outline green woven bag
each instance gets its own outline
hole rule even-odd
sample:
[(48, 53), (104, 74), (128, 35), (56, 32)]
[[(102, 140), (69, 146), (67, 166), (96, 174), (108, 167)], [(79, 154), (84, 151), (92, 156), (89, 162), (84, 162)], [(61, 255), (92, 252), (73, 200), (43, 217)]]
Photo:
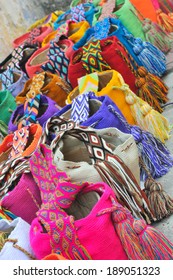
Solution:
[(4, 122), (7, 126), (10, 119), (12, 113), (16, 108), (17, 106), (14, 98), (10, 92), (11, 91), (5, 90), (4, 91), (0, 91), (0, 112), (1, 112), (0, 116), (0, 120)]
[(113, 14), (120, 19), (124, 26), (136, 37), (138, 37), (145, 41), (145, 35), (142, 28), (142, 24), (140, 20), (139, 20), (137, 16), (135, 16), (136, 12), (135, 9), (129, 0), (116, 0), (116, 10)]

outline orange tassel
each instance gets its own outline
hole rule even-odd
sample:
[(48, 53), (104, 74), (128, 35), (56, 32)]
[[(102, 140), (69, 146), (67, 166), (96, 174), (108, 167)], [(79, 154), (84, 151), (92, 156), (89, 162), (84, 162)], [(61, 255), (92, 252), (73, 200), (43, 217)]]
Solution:
[(137, 71), (138, 75), (136, 81), (136, 85), (138, 89), (138, 95), (141, 99), (145, 100), (148, 104), (156, 110), (161, 113), (163, 111), (159, 103), (166, 103), (168, 100), (167, 96), (168, 90), (167, 86), (164, 84), (160, 78), (148, 72), (143, 66), (139, 67)]
[(168, 14), (164, 13), (160, 8), (158, 11), (157, 9), (157, 20), (159, 25), (166, 31), (170, 33), (173, 32), (173, 23), (172, 14), (170, 17), (170, 14), (166, 15)]

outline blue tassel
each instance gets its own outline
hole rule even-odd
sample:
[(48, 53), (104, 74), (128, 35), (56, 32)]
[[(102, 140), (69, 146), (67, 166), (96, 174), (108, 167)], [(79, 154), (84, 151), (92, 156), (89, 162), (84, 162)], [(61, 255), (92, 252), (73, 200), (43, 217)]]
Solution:
[[(152, 177), (156, 179), (157, 178), (161, 177), (166, 174), (173, 165), (173, 158), (170, 154), (170, 153), (164, 144), (150, 133), (146, 131), (142, 131), (138, 126), (131, 126), (130, 129), (131, 129), (131, 133), (133, 136), (138, 147), (141, 156), (143, 161), (149, 170), (152, 175)], [(141, 169), (141, 179), (144, 181), (148, 176), (146, 172), (142, 167)]]
[[(110, 105), (109, 107), (108, 105), (109, 110), (118, 117), (119, 121), (123, 122), (122, 123), (122, 127), (124, 126), (128, 129), (128, 133), (132, 134), (138, 147), (139, 153), (143, 161), (154, 179), (159, 178), (166, 174), (173, 165), (173, 158), (170, 153), (166, 146), (158, 139), (156, 138), (150, 133), (141, 129), (140, 127), (134, 125), (134, 126), (128, 124), (126, 120)], [(141, 166), (141, 180), (145, 181), (148, 177), (148, 175), (145, 169)]]
[[(153, 48), (150, 49), (150, 44), (146, 47), (144, 47), (144, 44), (142, 45), (138, 43), (134, 45), (133, 50), (142, 64), (148, 71), (149, 72), (155, 75), (160, 77), (165, 73), (166, 69), (166, 64), (162, 56), (158, 57), (158, 55), (157, 51), (155, 55), (153, 52)], [(156, 49), (158, 48), (155, 48), (153, 45), (154, 49)]]
[(148, 42), (143, 42), (143, 44), (144, 48), (145, 48), (149, 49), (151, 53), (154, 53), (152, 54), (158, 58), (158, 59), (164, 61), (162, 62), (166, 63), (166, 57), (164, 53), (156, 47), (150, 43)]

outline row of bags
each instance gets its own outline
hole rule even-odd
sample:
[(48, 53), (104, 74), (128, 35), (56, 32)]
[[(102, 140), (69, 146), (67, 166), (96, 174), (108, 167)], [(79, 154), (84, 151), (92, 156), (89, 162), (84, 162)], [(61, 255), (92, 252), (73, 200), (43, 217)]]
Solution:
[[(173, 158), (164, 143), (169, 137), (170, 129), (168, 121), (161, 115), (162, 109), (161, 104), (166, 103), (168, 90), (160, 78), (166, 70), (166, 58), (163, 52), (151, 44), (135, 38), (122, 24), (120, 20), (105, 16), (102, 22), (96, 22), (94, 28), (92, 21), (98, 11), (102, 11), (105, 3), (97, 9), (92, 3), (77, 6), (64, 13), (55, 12), (35, 24), (42, 22), (39, 28), (34, 29), (13, 41), (14, 51), (0, 64), (1, 95), (2, 101), (1, 128), (0, 163), (1, 229), (1, 259), (45, 259), (49, 258), (66, 259), (172, 259), (173, 255), (171, 243), (159, 231), (148, 225), (171, 214), (173, 210), (173, 201), (154, 178), (158, 178), (167, 173), (173, 164)], [(139, 62), (145, 63), (148, 54), (147, 71)], [(152, 64), (151, 57), (155, 57), (157, 65)], [(171, 42), (171, 36), (165, 33), (166, 38)], [(134, 51), (135, 47), (139, 48), (137, 57)], [(52, 27), (57, 30), (51, 35)], [(114, 34), (108, 33), (114, 27)], [(152, 70), (158, 73), (152, 74)], [(145, 181), (144, 187), (141, 181)]]
[[(153, 211), (145, 193), (139, 186), (139, 177), (138, 152), (133, 137), (127, 134), (121, 133), (115, 128), (97, 130), (81, 127), (73, 121), (66, 121), (62, 118), (57, 118), (50, 131), (54, 131), (56, 136), (49, 146), (41, 141), (28, 161), (27, 167), (13, 190), (1, 200), (2, 209), (9, 209), (4, 213), (9, 217), (16, 214), (9, 230), (9, 222), (2, 222), (6, 234), (5, 245), (0, 254), (1, 259), (11, 259), (16, 258), (21, 259), (44, 259), (51, 253), (59, 255), (67, 259), (172, 259), (172, 244), (159, 232), (147, 224), (156, 219)], [(27, 223), (24, 232), (21, 228)], [(148, 241), (152, 249), (148, 250)], [(23, 238), (26, 242), (24, 246)]]

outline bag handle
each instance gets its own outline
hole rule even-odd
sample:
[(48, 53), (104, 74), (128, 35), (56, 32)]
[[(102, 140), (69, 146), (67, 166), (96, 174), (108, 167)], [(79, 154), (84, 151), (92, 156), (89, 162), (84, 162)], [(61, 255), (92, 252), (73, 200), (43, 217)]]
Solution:
[(17, 244), (18, 240), (16, 239), (6, 238), (8, 239), (5, 239), (4, 243), (9, 242), (13, 243), (13, 245), (12, 246), (17, 249), (24, 253), (26, 255), (31, 259), (33, 260), (37, 260), (35, 257), (26, 250)]

